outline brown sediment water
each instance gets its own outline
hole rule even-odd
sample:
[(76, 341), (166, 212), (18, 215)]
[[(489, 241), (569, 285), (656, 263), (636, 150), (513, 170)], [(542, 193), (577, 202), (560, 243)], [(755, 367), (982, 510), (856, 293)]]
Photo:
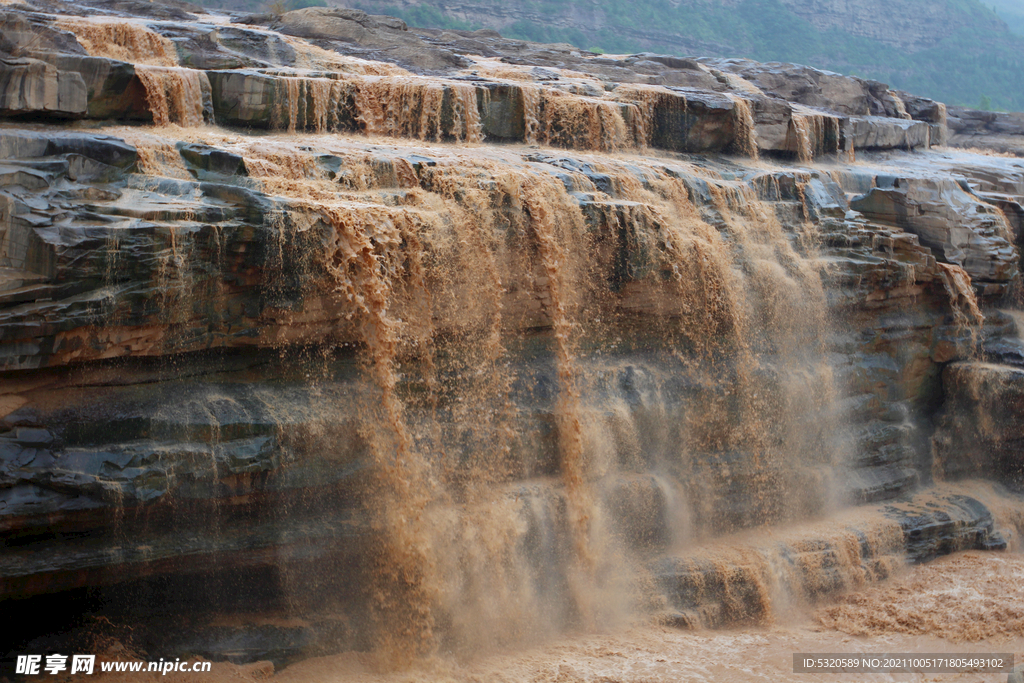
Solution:
[(814, 148), (812, 134), (811, 123), (815, 120), (811, 117), (799, 114), (794, 112), (791, 119), (790, 128), (790, 132), (793, 137), (798, 160), (802, 163), (808, 163), (812, 161), (814, 156)]
[(633, 138), (637, 147), (644, 150), (650, 142), (650, 136), (652, 132), (652, 117), (655, 105), (661, 95), (665, 92), (662, 88), (655, 86), (630, 85), (616, 87), (616, 98), (631, 105)]
[(542, 89), (535, 85), (523, 85), (520, 90), (523, 101), (525, 129), (524, 138), (527, 144), (537, 144), (542, 131), (540, 108), (543, 95)]
[(631, 146), (633, 141), (629, 135), (618, 103), (608, 100), (583, 97), (557, 91), (548, 91), (526, 97), (528, 110), (535, 110), (539, 106), (531, 101), (536, 96), (542, 104), (543, 115), (533, 114), (532, 118), (537, 121), (537, 130), (535, 138), (529, 140), (551, 145), (579, 145), (588, 149), (611, 151)]
[[(470, 341), (459, 351), (494, 367), (501, 355), (501, 276), (493, 255), (498, 246), (479, 223), (494, 224), (490, 200), (462, 176), (438, 174), (430, 180), (442, 196), (415, 192), (406, 199), (411, 208), (391, 208), (352, 200), (339, 204), (338, 186), (325, 181), (310, 155), (262, 145), (245, 156), (265, 190), (298, 198), (309, 215), (322, 214), (332, 227), (337, 241), (327, 252), (339, 255), (328, 266), (344, 301), (355, 307), (371, 375), (381, 394), (380, 405), (368, 419), (378, 475), (374, 507), (384, 541), (376, 568), (379, 646), (383, 660), (394, 666), (435, 646), (432, 636), (434, 609), (446, 614), (461, 640), (473, 642), (481, 637), (479, 622), (467, 617), (497, 601), (501, 619), (511, 620), (510, 627), (496, 629), (498, 639), (521, 637), (543, 608), (531, 598), (520, 569), (508, 566), (506, 581), (473, 580), (480, 586), (459, 588), (466, 568), (489, 560), (506, 566), (522, 529), (520, 507), (506, 498), (484, 494), (485, 484), (507, 479), (507, 447), (481, 436), (480, 447), (494, 459), (475, 456), (471, 472), (433, 472), (426, 453), (413, 445), (405, 401), (398, 396), (396, 365), (402, 339), (415, 339), (421, 357), (433, 358), (431, 317), (447, 308), (449, 297), (463, 298), (467, 292), (458, 281), (468, 269), (452, 272), (450, 259), (470, 259), (486, 273), (482, 286), (492, 295), (477, 303), (480, 313), (465, 320), (465, 308), (439, 321), (450, 334), (466, 326)], [(498, 439), (510, 437), (508, 383), (499, 367), (495, 377), (459, 382), (464, 397), (482, 401), (465, 409), (489, 408)], [(423, 242), (430, 247), (432, 269), (410, 273), (419, 306), (396, 313), (406, 275), (399, 264), (408, 260), (394, 252)], [(477, 197), (460, 208), (438, 200), (456, 195)], [(476, 375), (485, 368), (449, 364), (441, 369)], [(505, 188), (519, 187), (525, 179), (507, 175), (500, 180)], [(429, 369), (425, 377), (430, 393), (438, 391)], [(560, 262), (548, 260), (557, 279)], [(453, 515), (446, 506), (454, 504), (464, 512)], [(397, 621), (408, 626), (397, 633), (391, 626)], [(480, 250), (472, 255), (464, 245), (468, 242)], [(559, 321), (561, 339), (571, 336)], [(434, 287), (428, 295), (425, 281), (429, 279)], [(543, 222), (537, 231), (547, 236)]]
[(156, 125), (163, 126), (173, 123), (186, 127), (198, 127), (204, 124), (204, 112), (203, 93), (211, 90), (208, 79), (204, 71), (177, 67), (149, 66), (136, 65), (136, 74), (145, 87), (147, 103)]
[[(827, 116), (820, 113), (794, 108), (790, 124), (790, 147), (796, 152), (798, 160), (802, 163), (812, 163), (816, 155), (827, 142), (834, 141), (837, 145), (840, 139), (839, 120), (833, 116)], [(854, 162), (854, 153), (852, 145), (847, 153), (848, 161)]]
[(395, 364), (399, 341), (390, 311), (392, 282), (381, 274), (381, 266), (396, 255), (387, 253), (403, 243), (416, 245), (415, 233), (420, 227), (414, 217), (404, 213), (359, 205), (322, 207), (316, 209), (334, 231), (328, 238), (327, 268), (335, 282), (336, 290), (355, 310), (368, 357), (367, 363), (381, 397), (369, 442), (377, 472), (375, 514), (382, 531), (383, 546), (374, 568), (374, 580), (380, 583), (373, 589), (378, 652), (389, 665), (399, 665), (433, 649), (434, 616), (431, 607), (437, 600), (432, 567), (434, 563), (425, 526), (432, 479), (430, 463), (415, 446), (406, 421), (405, 408), (395, 389), (398, 381)]
[[(794, 514), (791, 503), (785, 503), (784, 485), (774, 479), (777, 470), (815, 463), (824, 466), (841, 459), (838, 435), (831, 429), (837, 427), (836, 392), (829, 363), (825, 359), (825, 341), (829, 327), (815, 235), (787, 236), (772, 209), (759, 200), (751, 186), (711, 183), (710, 187), (714, 204), (742, 258), (744, 276), (735, 283), (734, 347), (738, 371), (734, 392), (741, 402), (744, 417), (729, 438), (729, 443), (752, 451), (756, 465), (763, 473), (755, 478), (752, 496), (763, 500), (765, 518), (780, 521)], [(759, 380), (757, 369), (767, 363), (788, 368), (785, 380), (774, 389)], [(823, 490), (820, 504), (834, 506), (833, 494)], [(782, 430), (773, 431), (776, 424), (786, 425)]]
[[(405, 683), (495, 681), (499, 683), (551, 683), (613, 681), (617, 683), (779, 683), (861, 683), (866, 680), (890, 683), (994, 683), (1006, 679), (1006, 673), (919, 674), (915, 673), (861, 674), (793, 673), (794, 653), (1013, 653), (1018, 663), (1024, 655), (1024, 640), (1019, 621), (1022, 601), (1020, 573), (1024, 570), (1024, 555), (969, 552), (906, 570), (887, 585), (849, 593), (842, 618), (827, 608), (812, 612), (792, 608), (779, 623), (769, 626), (687, 631), (640, 622), (614, 631), (563, 636), (530, 648), (483, 653), (467, 658), (435, 656), (402, 673), (376, 673), (371, 657), (357, 653), (311, 658), (273, 673), (265, 663), (246, 665), (214, 663), (212, 673), (201, 680), (251, 682), (268, 680), (284, 683)], [(193, 676), (173, 673), (163, 678), (153, 674), (135, 674), (131, 680), (165, 680), (182, 683), (200, 680)], [(104, 683), (119, 680), (108, 673), (97, 679)], [(958, 628), (980, 639), (958, 638)], [(103, 656), (118, 659), (116, 645)]]
[(139, 65), (166, 67), (173, 67), (178, 65), (177, 53), (172, 42), (141, 23), (123, 20), (103, 19), (59, 19), (56, 25), (74, 34), (80, 43), (91, 56), (104, 57)]
[(314, 133), (321, 134), (336, 131), (339, 127), (340, 99), (344, 96), (346, 89), (345, 82), (337, 79), (311, 76), (283, 76), (279, 78), (285, 85), (285, 98), (279, 99), (273, 114), (273, 122), (276, 128), (283, 128), (291, 133), (295, 133), (300, 125)]
[(358, 118), (367, 134), (376, 135), (415, 137), (422, 139), (440, 140), (442, 132), (440, 122), (445, 92), (444, 86), (439, 83), (417, 78), (403, 78), (397, 79), (368, 77), (357, 81), (356, 107), (358, 112)]
[(1007, 674), (826, 674), (793, 672), (793, 653), (934, 653), (971, 652), (985, 654), (1000, 651), (1014, 652), (1018, 662), (1024, 649), (1022, 639), (1014, 637), (992, 643), (953, 644), (936, 636), (899, 634), (858, 638), (807, 623), (766, 628), (742, 628), (716, 632), (684, 632), (666, 627), (639, 625), (613, 633), (559, 638), (536, 648), (492, 654), (467, 661), (436, 659), (401, 674), (376, 674), (365, 656), (355, 653), (310, 659), (273, 674), (270, 661), (244, 665), (215, 662), (211, 674), (133, 674), (130, 679), (107, 674), (92, 677), (103, 683), (126, 681), (185, 683), (204, 681), (238, 681), (245, 683), (270, 680), (282, 683), (474, 683), (485, 680), (501, 683), (702, 683), (706, 681), (734, 683), (862, 683), (866, 680), (882, 683), (1004, 683)]
[[(828, 329), (814, 231), (783, 226), (749, 185), (676, 160), (579, 155), (596, 173), (567, 172), (562, 177), (539, 169), (522, 147), (489, 148), (418, 143), (397, 148), (359, 138), (326, 135), (246, 137), (205, 129), (181, 135), (192, 142), (205, 141), (243, 156), (252, 185), (281, 203), (265, 225), (277, 233), (277, 253), (267, 259), (284, 267), (289, 249), (308, 249), (316, 266), (303, 275), (311, 292), (328, 292), (325, 304), (338, 308), (340, 320), (328, 339), (354, 340), (374, 397), (361, 408), (360, 430), (370, 445), (372, 475), (366, 498), (377, 535), (369, 588), (377, 662), (397, 667), (448, 650), (464, 653), (535, 642), (573, 627), (587, 629), (623, 622), (650, 595), (641, 562), (623, 552), (602, 497), (605, 484), (634, 473), (623, 452), (640, 459), (645, 425), (624, 404), (583, 392), (617, 364), (581, 347), (592, 335), (647, 334), (636, 326), (634, 306), (641, 301), (698, 391), (664, 457), (678, 473), (657, 480), (667, 502), (664, 522), (676, 540), (706, 541), (724, 529), (700, 525), (715, 516), (715, 490), (668, 485), (672, 477), (726, 481), (735, 474), (719, 456), (742, 452), (749, 462), (751, 513), (724, 527), (755, 528), (821, 514), (833, 505), (828, 475), (808, 472), (808, 495), (796, 497), (783, 475), (792, 469), (826, 469), (842, 457), (826, 433), (837, 410), (823, 341)], [(527, 343), (542, 347), (554, 371), (556, 394), (545, 410), (556, 428), (551, 464), (533, 462), (510, 394), (519, 377), (507, 361), (509, 349)], [(783, 596), (814, 589), (813, 579), (785, 591), (778, 557), (769, 552), (701, 551), (731, 579), (737, 603), (741, 586), (757, 585), (759, 619), (776, 620)], [(857, 563), (851, 534), (839, 534), (832, 554), (850, 588), (876, 578)], [(614, 291), (603, 278), (618, 249), (644, 256), (640, 266), (624, 273), (628, 295)], [(570, 188), (593, 199), (586, 216)], [(415, 166), (405, 157), (410, 149), (433, 160)], [(336, 157), (336, 174), (327, 174), (324, 157)], [(560, 538), (568, 538), (569, 559), (560, 556)], [(811, 577), (819, 570), (808, 558), (802, 571)], [(179, 251), (171, 252), (166, 277), (171, 277)], [(593, 183), (596, 176), (610, 179), (602, 192)], [(540, 566), (525, 548), (546, 557)]]
[(985, 318), (979, 307), (976, 294), (973, 288), (970, 275), (959, 265), (946, 263), (937, 263), (943, 287), (950, 303), (950, 307), (953, 312), (957, 328), (970, 332), (972, 340), (976, 337), (978, 327), (984, 323)]
[(472, 143), (478, 143), (483, 141), (482, 126), (477, 96), (477, 90), (474, 86), (465, 84), (457, 84), (450, 87), (454, 102), (453, 106), (454, 128), (459, 139)]
[(828, 522), (800, 522), (755, 531), (749, 530), (720, 536), (698, 545), (679, 546), (675, 550), (683, 560), (683, 569), (678, 572), (691, 588), (686, 599), (691, 601), (686, 623), (692, 628), (752, 624), (769, 625), (788, 622), (793, 611), (800, 612), (838, 592), (856, 591), (900, 573), (905, 565), (903, 534), (900, 525), (876, 512), (848, 511), (833, 515)]
[(897, 95), (891, 91), (888, 92), (895, 107), (895, 118), (900, 118), (906, 120), (910, 120), (912, 119), (911, 115), (907, 112), (906, 106), (903, 100)]
[(152, 114), (154, 123), (161, 126), (173, 123), (187, 127), (201, 126), (204, 122), (203, 92), (210, 92), (210, 85), (205, 71), (179, 67), (176, 49), (171, 41), (140, 23), (122, 20), (60, 19), (56, 25), (73, 33), (90, 55), (119, 60), (135, 65), (136, 75), (144, 86), (147, 106)]
[(841, 598), (834, 604), (816, 611), (815, 618), (822, 626), (858, 636), (898, 633), (939, 636), (954, 643), (983, 641), (1007, 636), (1024, 637), (1024, 556), (983, 554), (978, 551), (970, 551), (923, 566), (892, 582)]
[(125, 131), (123, 137), (135, 147), (138, 156), (137, 165), (139, 172), (151, 177), (165, 177), (192, 181), (193, 177), (189, 172), (186, 167), (179, 151), (174, 145), (166, 141), (137, 133), (133, 131)]
[(445, 117), (451, 120), (450, 134), (456, 142), (480, 143), (483, 139), (482, 126), (476, 87), (468, 84), (441, 81), (410, 76), (352, 77), (347, 80), (355, 89), (355, 103), (358, 121), (365, 132), (370, 135), (418, 138), (422, 140), (439, 141), (446, 136)]
[[(561, 477), (566, 493), (577, 561), (585, 578), (592, 571), (595, 560), (591, 534), (591, 518), (595, 503), (588, 481), (590, 476), (585, 459), (579, 388), (577, 382), (573, 345), (573, 319), (568, 290), (574, 285), (566, 262), (572, 252), (585, 245), (580, 243), (580, 236), (585, 233), (582, 214), (575, 205), (563, 199), (565, 188), (552, 179), (547, 182), (528, 182), (522, 186), (523, 200), (529, 215), (548, 294), (546, 311), (551, 320), (556, 352), (559, 391), (555, 414), (558, 431)], [(591, 625), (592, 615), (584, 613), (584, 624)], [(580, 607), (585, 609), (586, 603), (579, 600)]]
[(751, 103), (746, 99), (739, 96), (730, 94), (730, 98), (734, 104), (736, 115), (736, 124), (738, 131), (737, 137), (742, 153), (754, 160), (758, 159), (759, 153)]

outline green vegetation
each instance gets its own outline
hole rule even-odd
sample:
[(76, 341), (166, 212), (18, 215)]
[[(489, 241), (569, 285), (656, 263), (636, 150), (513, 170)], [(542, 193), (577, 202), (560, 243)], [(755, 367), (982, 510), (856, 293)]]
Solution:
[(413, 26), (460, 30), (475, 30), (482, 27), (473, 25), (448, 17), (440, 10), (430, 5), (423, 5), (413, 6), (400, 13), (392, 11), (386, 12), (380, 12), (357, 5), (356, 7), (373, 14), (388, 14), (403, 19), (408, 24)]
[[(1008, 20), (1017, 13), (1024, 31), (1024, 9), (1017, 0), (939, 0), (957, 20), (952, 33), (926, 49), (912, 52), (838, 30), (821, 31), (795, 14), (779, 0), (742, 0), (729, 6), (713, 0), (635, 0), (631, 2), (597, 0), (596, 7), (589, 2), (530, 0), (491, 0), (477, 0), (481, 8), (505, 6), (512, 2), (545, 18), (588, 12), (603, 19), (592, 28), (561, 28), (556, 21), (518, 22), (500, 29), (506, 37), (542, 42), (565, 42), (593, 51), (628, 53), (649, 50), (679, 54), (750, 58), (762, 61), (782, 61), (800, 63), (886, 82), (892, 86), (955, 104), (976, 105), (983, 94), (990, 96), (992, 108), (1024, 111), (1024, 37), (991, 28), (1000, 26), (995, 14)], [(472, 29), (480, 27), (453, 20), (444, 13), (442, 0), (426, 0), (412, 7), (398, 8), (387, 0), (362, 0), (359, 7), (369, 12), (397, 15), (413, 26)], [(678, 48), (667, 47), (677, 35)]]
[(1024, 4), (1019, 0), (989, 0), (997, 13), (1008, 25), (1011, 31), (1019, 35), (1024, 35)]

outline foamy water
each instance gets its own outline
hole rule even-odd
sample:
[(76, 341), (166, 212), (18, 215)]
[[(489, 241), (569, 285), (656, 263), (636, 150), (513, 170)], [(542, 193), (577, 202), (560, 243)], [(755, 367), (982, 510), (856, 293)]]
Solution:
[[(307, 659), (275, 673), (269, 662), (238, 666), (215, 662), (212, 675), (132, 675), (130, 680), (184, 683), (193, 681), (303, 683), (423, 683), (441, 681), (456, 683), (681, 683), (713, 681), (723, 683), (947, 682), (992, 683), (1005, 681), (1006, 673), (920, 674), (794, 674), (793, 653), (1013, 653), (1018, 663), (1024, 660), (1024, 555), (1017, 553), (986, 553), (971, 551), (905, 570), (901, 575), (879, 586), (853, 593), (817, 610), (790, 611), (774, 626), (715, 631), (685, 631), (643, 623), (612, 631), (566, 636), (538, 647), (457, 657), (443, 652), (418, 662), (411, 668), (401, 672), (379, 673), (373, 655), (350, 653)], [(99, 683), (112, 683), (129, 678), (107, 675), (91, 677)], [(125, 659), (114, 652), (109, 657)]]

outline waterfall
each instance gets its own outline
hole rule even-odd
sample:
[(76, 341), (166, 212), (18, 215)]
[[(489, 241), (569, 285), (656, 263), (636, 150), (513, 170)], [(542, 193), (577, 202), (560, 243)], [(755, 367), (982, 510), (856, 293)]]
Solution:
[(198, 127), (204, 124), (204, 108), (203, 93), (209, 91), (209, 82), (205, 73), (201, 71), (176, 67), (158, 67), (137, 65), (136, 74), (145, 87), (147, 103), (156, 125), (163, 126), (173, 123), (186, 127)]
[(756, 132), (754, 124), (753, 110), (749, 101), (739, 96), (731, 95), (730, 98), (734, 103), (736, 110), (736, 124), (739, 131), (737, 137), (741, 151), (747, 156), (753, 159), (757, 159), (759, 155)]
[[(570, 171), (575, 190), (602, 198), (585, 214), (564, 180), (519, 166), (495, 150), (464, 151), (448, 164), (414, 170), (394, 160), (394, 175), (381, 176), (361, 153), (342, 152), (347, 181), (330, 180), (313, 155), (287, 146), (263, 143), (239, 149), (263, 190), (295, 202), (292, 216), (276, 223), (283, 246), (323, 229), (328, 249), (320, 255), (338, 306), (355, 327), (366, 374), (381, 398), (361, 415), (372, 444), (375, 477), (367, 491), (382, 540), (373, 566), (377, 645), (398, 661), (436, 648), (439, 637), (464, 645), (515, 642), (531, 631), (600, 623), (632, 612), (640, 577), (608, 508), (611, 482), (648, 471), (642, 462), (627, 464), (621, 433), (639, 433), (658, 463), (660, 490), (678, 490), (673, 503), (648, 522), (654, 529), (675, 527), (685, 539), (818, 514), (832, 504), (827, 471), (839, 458), (828, 431), (839, 412), (823, 344), (828, 325), (812, 233), (789, 233), (746, 184), (703, 174), (711, 203), (696, 203), (680, 169), (648, 164), (642, 169), (604, 159), (592, 172), (612, 179), (608, 195), (597, 191), (589, 176)], [(604, 279), (623, 255), (646, 265), (625, 273), (633, 300), (646, 298), (681, 371), (697, 382), (683, 416), (621, 410), (614, 426), (605, 416), (612, 405), (594, 388), (610, 373), (634, 372), (633, 366), (584, 350), (590, 338), (642, 333)], [(556, 475), (533, 489), (515, 483), (551, 471), (525, 437), (530, 417), (513, 403), (512, 386), (523, 380), (502, 361), (522, 341), (515, 330), (534, 326), (548, 331), (555, 395), (549, 407), (555, 436), (549, 445)], [(752, 505), (722, 518), (716, 483), (742, 476)], [(416, 177), (400, 206), (390, 205), (379, 193), (406, 173)], [(816, 481), (816, 495), (792, 498), (792, 474)], [(489, 559), (502, 567), (486, 579), (464, 573)], [(748, 464), (730, 474), (726, 462), (742, 452)], [(501, 625), (484, 629), (478, 620), (482, 614)]]
[(73, 34), (91, 56), (105, 57), (134, 64), (165, 67), (173, 67), (178, 65), (177, 53), (171, 41), (140, 23), (132, 21), (105, 19), (61, 19), (57, 25)]

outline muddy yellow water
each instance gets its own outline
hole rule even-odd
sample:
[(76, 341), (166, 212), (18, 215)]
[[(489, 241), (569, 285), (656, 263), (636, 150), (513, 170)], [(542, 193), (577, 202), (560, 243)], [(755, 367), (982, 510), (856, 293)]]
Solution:
[[(684, 631), (645, 622), (607, 632), (567, 635), (535, 647), (510, 651), (492, 651), (464, 658), (439, 653), (402, 672), (377, 673), (374, 657), (358, 653), (312, 658), (277, 671), (267, 662), (239, 666), (215, 662), (211, 676), (134, 674), (131, 681), (273, 681), (277, 683), (425, 683), (429, 681), (533, 683), (588, 683), (809, 682), (925, 682), (989, 683), (1006, 681), (1006, 673), (914, 674), (794, 674), (792, 654), (800, 652), (841, 653), (1013, 653), (1018, 662), (1024, 660), (1024, 555), (1017, 553), (986, 553), (972, 551), (908, 569), (890, 581), (840, 598), (835, 604), (790, 612), (772, 626), (714, 631)], [(94, 678), (100, 683), (112, 683), (124, 679), (109, 675)]]

